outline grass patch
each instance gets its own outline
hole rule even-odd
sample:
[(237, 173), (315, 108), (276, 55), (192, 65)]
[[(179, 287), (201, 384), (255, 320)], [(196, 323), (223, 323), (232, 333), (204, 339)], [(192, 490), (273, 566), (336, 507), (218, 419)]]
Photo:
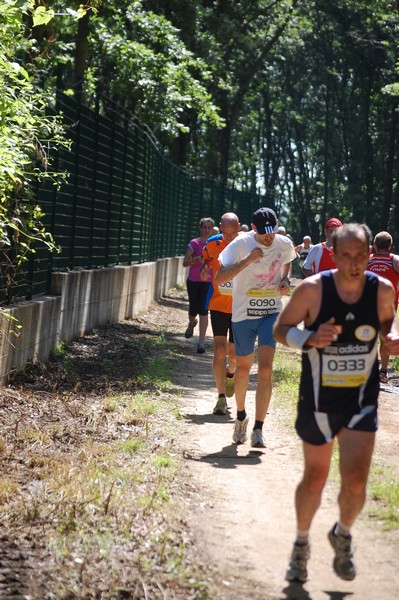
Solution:
[(157, 357), (152, 359), (148, 364), (144, 372), (137, 377), (137, 382), (140, 387), (154, 389), (160, 392), (171, 390), (173, 386), (171, 379), (172, 375), (168, 358), (161, 358)]
[(7, 477), (2, 477), (0, 480), (0, 506), (5, 504), (15, 496), (19, 490), (19, 485), (12, 480), (11, 478)]
[(394, 370), (397, 374), (399, 371), (399, 356), (390, 356), (389, 363), (390, 361), (390, 365)]
[[(2, 507), (3, 523), (10, 535), (26, 528), (45, 557), (46, 571), (36, 573), (38, 590), (29, 589), (31, 598), (100, 597), (105, 589), (111, 598), (138, 596), (138, 590), (146, 589), (146, 597), (157, 598), (161, 589), (166, 591), (163, 597), (206, 599), (213, 596), (208, 590), (213, 586), (208, 572), (202, 572), (186, 526), (179, 518), (180, 504), (185, 506), (187, 489), (181, 488), (179, 455), (174, 447), (177, 420), (181, 419), (177, 400), (171, 393), (173, 379), (171, 365), (175, 348), (163, 334), (151, 336), (132, 327), (114, 326), (67, 346), (62, 344), (53, 358), (63, 369), (32, 365), (17, 379), (19, 394), (23, 395), (23, 377), (27, 378), (28, 387), (23, 402), (10, 406), (9, 424), (0, 440), (0, 453), (6, 454), (19, 471), (12, 476), (4, 476), (0, 485), (0, 503)], [(121, 334), (124, 342), (118, 351)]]
[(368, 511), (369, 517), (378, 521), (381, 525), (384, 531), (399, 529), (399, 481), (397, 473), (391, 468), (386, 468), (378, 466), (371, 469), (368, 490), (369, 502), (371, 505)]
[(299, 353), (287, 351), (284, 347), (279, 346), (274, 358), (273, 365), (273, 404), (284, 411), (287, 417), (286, 422), (291, 424), (295, 421), (301, 368), (301, 357)]
[(117, 447), (118, 451), (126, 453), (132, 455), (136, 454), (142, 450), (145, 445), (144, 439), (138, 438), (133, 438), (122, 442), (118, 442)]

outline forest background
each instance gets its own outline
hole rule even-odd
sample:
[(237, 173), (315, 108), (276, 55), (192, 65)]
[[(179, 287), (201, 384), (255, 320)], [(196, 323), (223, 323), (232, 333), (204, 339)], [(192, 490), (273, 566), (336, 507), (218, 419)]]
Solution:
[(399, 238), (398, 160), (398, 104), (399, 100), (398, 49), (399, 3), (394, 1), (339, 0), (332, 3), (326, 0), (213, 0), (111, 0), (82, 5), (77, 2), (8, 0), (1, 4), (2, 56), (0, 75), (5, 93), (1, 108), (0, 133), (2, 145), (1, 216), (6, 244), (9, 229), (28, 247), (37, 236), (51, 245), (49, 237), (40, 227), (40, 208), (34, 202), (34, 180), (49, 175), (59, 185), (61, 174), (50, 171), (51, 148), (68, 141), (68, 132), (62, 129), (62, 120), (45, 117), (45, 110), (55, 105), (56, 90), (79, 97), (86, 106), (94, 106), (101, 93), (101, 109), (105, 115), (111, 103), (131, 112), (151, 128), (168, 158), (193, 174), (214, 179), (240, 190), (265, 192), (273, 198), (281, 220), (297, 242), (307, 233), (317, 242), (322, 238), (325, 220), (331, 216), (368, 223), (374, 233), (385, 228)]

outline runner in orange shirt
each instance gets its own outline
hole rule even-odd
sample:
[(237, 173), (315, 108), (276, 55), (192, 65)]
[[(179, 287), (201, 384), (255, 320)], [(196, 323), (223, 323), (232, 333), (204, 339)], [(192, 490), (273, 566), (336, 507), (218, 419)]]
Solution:
[[(220, 228), (221, 233), (209, 238), (203, 250), (203, 266), (201, 272), (201, 276), (205, 281), (211, 268), (212, 270), (212, 283), (208, 300), (208, 308), (210, 312), (211, 322), (214, 339), (213, 371), (218, 394), (218, 399), (212, 414), (224, 415), (227, 413), (227, 402), (226, 397), (231, 397), (234, 393), (234, 375), (236, 363), (233, 333), (231, 324), (232, 308), (232, 281), (219, 285), (215, 281), (215, 275), (220, 266), (218, 259), (220, 252), (239, 234), (240, 224), (237, 216), (233, 213), (226, 213), (221, 217)], [(226, 371), (226, 353), (228, 360)]]

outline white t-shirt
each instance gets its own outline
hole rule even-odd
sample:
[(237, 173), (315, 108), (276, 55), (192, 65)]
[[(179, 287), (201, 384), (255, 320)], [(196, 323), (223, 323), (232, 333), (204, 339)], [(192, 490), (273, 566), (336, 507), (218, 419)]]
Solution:
[[(313, 246), (307, 256), (302, 266), (305, 269), (311, 270), (315, 273), (319, 273), (319, 267), (323, 252), (323, 247), (321, 243), (320, 243)], [(329, 249), (332, 247), (326, 243), (326, 248)]]
[(227, 267), (231, 266), (243, 259), (256, 247), (261, 248), (264, 256), (257, 262), (249, 265), (233, 278), (233, 291), (232, 320), (236, 322), (248, 319), (263, 317), (282, 311), (281, 295), (277, 290), (281, 280), (281, 266), (292, 261), (296, 256), (293, 244), (286, 236), (276, 234), (271, 247), (266, 247), (255, 241), (255, 231), (239, 235), (219, 254), (219, 261), (222, 266)]

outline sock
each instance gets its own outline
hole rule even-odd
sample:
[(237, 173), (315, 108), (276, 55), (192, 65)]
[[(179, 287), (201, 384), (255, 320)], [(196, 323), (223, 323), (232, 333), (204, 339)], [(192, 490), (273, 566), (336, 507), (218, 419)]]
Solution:
[(243, 411), (237, 411), (237, 420), (242, 421), (244, 421), (247, 415), (245, 410), (241, 410)]
[(255, 420), (255, 421), (254, 425), (253, 430), (258, 429), (262, 430), (263, 424), (263, 422), (258, 420)]
[(341, 521), (338, 521), (335, 527), (334, 533), (337, 535), (349, 536), (350, 534), (350, 526), (348, 526), (344, 525)]
[(218, 393), (218, 398), (222, 398), (223, 397), (224, 399), (225, 395), (224, 393), (220, 393), (219, 395)]
[(311, 530), (301, 530), (297, 529), (296, 539), (296, 543), (303, 545), (309, 543), (309, 531)]
[(232, 378), (234, 377), (234, 373), (230, 373), (227, 369), (226, 371), (226, 377), (228, 378)]

